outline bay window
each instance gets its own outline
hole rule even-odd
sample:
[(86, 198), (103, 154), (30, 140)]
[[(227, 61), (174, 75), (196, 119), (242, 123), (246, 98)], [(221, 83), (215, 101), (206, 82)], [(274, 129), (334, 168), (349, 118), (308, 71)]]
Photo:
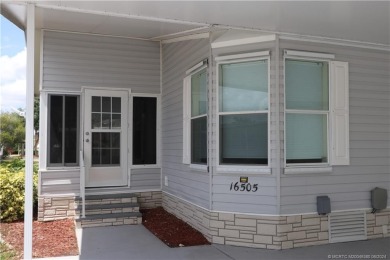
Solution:
[[(324, 167), (336, 165), (349, 165), (349, 89), (348, 62), (333, 61), (335, 55), (327, 54), (285, 50), (285, 133), (285, 156), (286, 172), (303, 172), (296, 167)], [(299, 171), (294, 171), (294, 167)]]
[(218, 99), (219, 145), (219, 165), (268, 165), (268, 146), (269, 90), (269, 58), (261, 58), (235, 59), (220, 60), (217, 65), (218, 69)]
[(292, 164), (329, 163), (329, 148), (328, 150), (329, 136), (328, 128), (329, 122), (329, 69), (328, 62), (324, 61), (315, 61), (303, 60), (285, 59), (285, 95), (286, 117), (285, 123), (286, 139), (286, 164)]
[(203, 61), (187, 72), (188, 76), (184, 79), (183, 98), (184, 106), (183, 115), (183, 164), (200, 165), (202, 169), (207, 166), (207, 108), (208, 104), (207, 99), (207, 65), (203, 64), (208, 62), (207, 61)]

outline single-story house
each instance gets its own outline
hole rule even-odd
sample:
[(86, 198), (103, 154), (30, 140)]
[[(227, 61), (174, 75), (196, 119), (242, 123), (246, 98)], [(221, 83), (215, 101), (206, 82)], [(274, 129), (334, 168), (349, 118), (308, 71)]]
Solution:
[[(1, 1), (1, 13), (27, 32), (27, 47), (30, 52), (29, 86), (40, 99), (39, 220), (43, 221), (76, 216), (83, 226), (134, 224), (140, 223), (139, 205), (146, 208), (161, 206), (197, 229), (212, 243), (272, 249), (282, 249), (338, 242), (388, 237), (390, 232), (390, 136), (390, 2), (179, 2)], [(380, 188), (380, 204), (386, 203), (373, 213), (373, 188)]]

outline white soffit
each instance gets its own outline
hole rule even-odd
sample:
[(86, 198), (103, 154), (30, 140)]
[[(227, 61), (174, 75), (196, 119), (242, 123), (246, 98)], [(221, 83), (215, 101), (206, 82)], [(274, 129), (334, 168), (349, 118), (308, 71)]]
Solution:
[(233, 46), (246, 44), (266, 42), (273, 41), (276, 39), (276, 35), (274, 34), (257, 32), (253, 31), (233, 30), (229, 30), (223, 34), (211, 43), (211, 47), (213, 48), (217, 48)]
[(142, 20), (117, 16), (103, 15), (91, 13), (75, 12), (43, 8), (37, 8), (37, 13), (39, 13), (39, 22), (36, 26), (45, 29), (63, 31), (71, 31), (75, 32), (97, 34), (117, 36), (136, 38), (145, 39), (149, 39), (177, 33), (185, 31), (199, 28), (199, 25), (182, 24), (169, 22), (149, 20)]
[[(67, 31), (80, 31), (87, 17), (93, 14), (99, 16), (102, 20), (106, 17), (120, 17), (124, 20), (128, 19), (131, 26), (138, 27), (133, 31), (128, 30), (120, 24), (116, 24), (112, 27), (107, 24), (95, 24), (96, 28), (88, 28), (95, 33), (100, 33), (98, 29), (124, 34), (119, 36), (146, 38), (153, 34), (153, 40), (164, 40), (171, 39), (170, 34), (178, 37), (179, 33), (215, 25), (238, 29), (242, 28), (257, 30), (268, 33), (276, 33), (282, 36), (310, 40), (306, 37), (317, 37), (329, 41), (338, 41), (342, 44), (348, 42), (362, 46), (366, 45), (386, 49), (390, 47), (390, 1), (248, 1), (244, 2), (240, 1), (81, 1), (44, 1), (0, 0), (1, 13), (20, 27), (25, 27), (25, 15), (21, 14), (25, 9), (27, 3), (33, 3), (46, 10), (57, 10), (69, 13), (67, 16), (71, 17), (70, 13), (81, 13), (77, 21), (79, 27), (75, 26), (72, 21), (60, 18), (66, 24), (57, 26), (64, 27), (69, 24), (69, 28), (63, 28)], [(54, 25), (46, 24), (46, 26), (54, 27)], [(146, 23), (145, 27), (139, 23)]]

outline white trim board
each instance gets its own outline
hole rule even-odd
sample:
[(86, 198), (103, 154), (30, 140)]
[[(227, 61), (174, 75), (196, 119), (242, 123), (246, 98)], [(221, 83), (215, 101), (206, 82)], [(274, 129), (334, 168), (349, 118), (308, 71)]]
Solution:
[[(206, 39), (210, 37), (210, 33), (206, 32), (208, 33), (201, 33), (188, 35), (174, 38), (163, 40), (161, 40), (162, 44), (166, 44), (178, 42), (189, 40), (202, 39)], [(202, 29), (203, 28), (198, 28), (198, 30)]]
[(249, 37), (245, 37), (234, 39), (222, 41), (218, 41), (211, 43), (211, 48), (215, 49), (216, 48), (230, 47), (235, 46), (248, 44), (257, 43), (261, 43), (266, 42), (275, 41), (277, 35), (273, 34), (268, 34), (270, 35), (262, 35)]

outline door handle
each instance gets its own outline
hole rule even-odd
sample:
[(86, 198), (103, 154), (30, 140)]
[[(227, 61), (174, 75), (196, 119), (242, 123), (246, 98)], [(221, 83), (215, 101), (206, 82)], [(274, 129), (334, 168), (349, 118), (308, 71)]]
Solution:
[(89, 139), (86, 139), (87, 144), (89, 141)]

